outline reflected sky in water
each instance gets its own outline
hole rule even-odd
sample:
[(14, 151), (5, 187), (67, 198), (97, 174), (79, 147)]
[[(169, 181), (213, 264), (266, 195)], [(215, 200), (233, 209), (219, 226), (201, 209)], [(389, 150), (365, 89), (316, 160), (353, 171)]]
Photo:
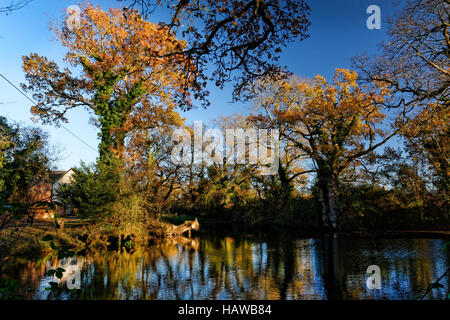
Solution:
[[(291, 299), (413, 299), (426, 289), (427, 285), (444, 273), (449, 263), (449, 256), (441, 249), (446, 241), (437, 239), (397, 239), (325, 238), (296, 239), (288, 236), (257, 237), (253, 236), (228, 237), (222, 236), (202, 236), (191, 240), (183, 238), (160, 243), (132, 252), (100, 251), (63, 261), (54, 260), (40, 265), (31, 261), (24, 265), (12, 267), (8, 273), (10, 277), (19, 280), (23, 295), (28, 299), (47, 299), (50, 293), (45, 289), (53, 279), (45, 274), (50, 269), (61, 266), (67, 270), (80, 270), (81, 292), (76, 299), (182, 299), (191, 300), (215, 299), (219, 300), (260, 299), (266, 300)], [(366, 288), (367, 270), (368, 265), (378, 265), (381, 270), (381, 290)], [(429, 299), (446, 299), (449, 286), (448, 279), (443, 279), (444, 288), (433, 291)], [(76, 298), (66, 291), (58, 299)]]

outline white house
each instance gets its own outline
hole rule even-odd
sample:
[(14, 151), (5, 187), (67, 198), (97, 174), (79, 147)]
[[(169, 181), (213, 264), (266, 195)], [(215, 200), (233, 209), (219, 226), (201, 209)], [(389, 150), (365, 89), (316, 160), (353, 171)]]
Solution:
[[(70, 169), (66, 171), (55, 171), (51, 172), (50, 176), (51, 182), (51, 197), (52, 201), (61, 201), (60, 197), (63, 196), (59, 194), (59, 189), (60, 191), (61, 186), (71, 183), (73, 180), (73, 176), (75, 173), (73, 169)], [(65, 215), (71, 215), (73, 210), (69, 207), (65, 207), (67, 208), (59, 208), (62, 210), (58, 213), (60, 214)]]

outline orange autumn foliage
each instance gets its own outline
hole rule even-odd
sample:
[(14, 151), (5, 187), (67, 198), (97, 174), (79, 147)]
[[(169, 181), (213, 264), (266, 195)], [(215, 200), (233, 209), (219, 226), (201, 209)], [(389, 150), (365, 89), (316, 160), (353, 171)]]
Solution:
[(98, 7), (87, 3), (82, 5), (82, 14), (79, 28), (69, 28), (64, 22), (60, 26), (55, 25), (53, 29), (62, 45), (68, 49), (64, 61), (69, 65), (61, 71), (58, 64), (35, 53), (25, 56), (23, 66), (28, 84), (23, 86), (25, 90), (33, 91), (37, 105), (32, 107), (32, 113), (45, 122), (53, 122), (68, 121), (66, 114), (71, 108), (86, 107), (95, 114), (96, 122), (100, 128), (100, 154), (110, 153), (123, 158), (125, 137), (132, 128), (145, 122), (150, 127), (168, 118), (176, 119), (175, 109), (181, 107), (189, 108), (191, 104), (190, 91), (200, 89), (193, 86), (194, 78), (185, 76), (184, 68), (191, 68), (190, 62), (176, 53), (182, 51), (186, 46), (185, 42), (177, 39), (165, 28), (144, 20), (137, 11), (112, 9), (107, 12)]
[(389, 134), (383, 126), (383, 120), (386, 116), (382, 109), (382, 104), (389, 95), (389, 91), (384, 86), (379, 86), (376, 91), (360, 87), (357, 82), (358, 78), (356, 73), (345, 69), (336, 69), (332, 84), (318, 74), (313, 81), (292, 78), (287, 80), (269, 81), (263, 81), (255, 89), (254, 94), (256, 103), (261, 112), (250, 116), (250, 120), (280, 129), (280, 134), (297, 149), (297, 152), (311, 159), (317, 176), (318, 185), (321, 190), (324, 215), (324, 222), (332, 224), (336, 228), (336, 201), (340, 174), (353, 163), (363, 156), (371, 152), (383, 144), (397, 132)]

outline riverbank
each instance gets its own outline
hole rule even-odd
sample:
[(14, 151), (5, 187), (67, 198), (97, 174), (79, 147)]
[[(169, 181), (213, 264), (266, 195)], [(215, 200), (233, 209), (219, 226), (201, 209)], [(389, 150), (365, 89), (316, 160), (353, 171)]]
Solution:
[[(70, 247), (80, 251), (90, 248), (101, 247), (114, 248), (118, 246), (131, 246), (140, 245), (133, 242), (131, 238), (122, 239), (120, 244), (116, 236), (109, 234), (97, 234), (89, 228), (89, 220), (71, 217), (69, 218), (59, 218), (58, 221), (61, 227), (57, 233), (51, 221), (38, 221), (32, 226), (23, 229), (20, 236), (10, 246), (10, 259), (37, 259), (53, 253), (50, 243), (42, 240), (45, 235), (49, 235), (54, 239), (58, 239), (61, 245)], [(318, 238), (330, 236), (329, 230), (323, 229), (303, 229), (293, 226), (283, 228), (278, 226), (255, 227), (231, 223), (222, 219), (199, 218), (199, 228), (192, 230), (192, 236), (214, 233), (218, 235), (229, 236), (235, 235), (240, 236), (244, 234), (259, 234), (263, 236), (279, 236), (287, 232), (295, 237), (304, 238)], [(410, 238), (433, 239), (450, 239), (450, 226), (441, 226), (435, 229), (387, 230), (359, 230), (340, 232), (332, 234), (338, 237), (371, 238), (387, 238), (406, 239)], [(162, 217), (162, 223), (167, 225), (180, 226), (186, 225), (186, 220), (197, 218), (188, 216)], [(186, 233), (166, 235), (167, 239), (175, 236), (188, 239), (189, 235), (186, 228)], [(8, 230), (4, 230), (0, 236), (2, 241), (6, 241)], [(149, 237), (150, 244), (163, 237), (154, 237)]]
[[(283, 226), (274, 224), (262, 226), (254, 226), (238, 223), (221, 218), (203, 218), (198, 218), (201, 227), (200, 232), (207, 230), (212, 229), (218, 232), (226, 233), (253, 232), (259, 232), (271, 234), (276, 234), (288, 232), (301, 237), (319, 237), (329, 235), (330, 233), (329, 229), (319, 228), (303, 228), (299, 225)], [(437, 237), (450, 238), (450, 225), (446, 226), (436, 226), (431, 225), (422, 228), (398, 229), (390, 229), (392, 228), (379, 229), (348, 230), (334, 233), (337, 235), (342, 236), (369, 237), (403, 237), (408, 238), (412, 237), (417, 238), (433, 238)], [(168, 221), (175, 222), (181, 219), (192, 219), (195, 217), (189, 216), (181, 216), (174, 219), (175, 220), (168, 219)]]

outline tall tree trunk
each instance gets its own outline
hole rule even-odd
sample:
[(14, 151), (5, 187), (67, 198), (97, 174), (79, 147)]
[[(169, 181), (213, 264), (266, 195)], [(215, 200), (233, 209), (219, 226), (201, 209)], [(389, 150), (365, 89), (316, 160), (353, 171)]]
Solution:
[(331, 225), (333, 230), (337, 230), (338, 218), (337, 208), (338, 200), (338, 188), (336, 179), (332, 179), (332, 180), (329, 185), (330, 190), (329, 195), (329, 203), (330, 210), (329, 217)]
[(287, 176), (287, 170), (283, 165), (280, 159), (278, 172), (281, 186), (281, 199), (283, 203), (283, 204), (287, 204), (291, 196), (291, 194), (293, 189), (292, 180), (291, 182)]
[(326, 177), (319, 177), (319, 199), (322, 209), (322, 221), (324, 226), (331, 229), (333, 231), (337, 230), (337, 211), (338, 191), (337, 180), (332, 177), (328, 176)]

